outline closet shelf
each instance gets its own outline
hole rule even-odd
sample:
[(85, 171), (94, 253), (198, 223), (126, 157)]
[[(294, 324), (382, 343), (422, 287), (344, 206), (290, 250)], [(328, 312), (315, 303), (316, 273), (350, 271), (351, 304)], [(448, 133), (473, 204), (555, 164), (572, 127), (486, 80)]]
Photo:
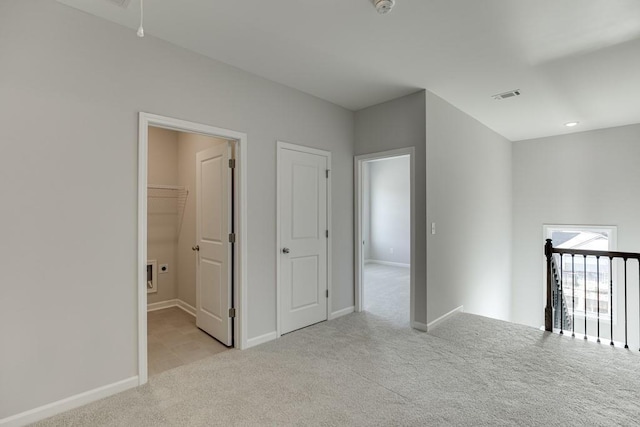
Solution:
[[(176, 239), (179, 234), (181, 229), (183, 219), (189, 192), (188, 188), (182, 186), (160, 185), (151, 184), (147, 186), (148, 191), (147, 196), (148, 199), (175, 199), (175, 213), (177, 217), (177, 232)], [(152, 215), (155, 213), (151, 210), (147, 212)]]
[(148, 193), (148, 198), (185, 198), (189, 195), (189, 190), (182, 186), (158, 185), (147, 185)]
[(184, 187), (182, 186), (162, 185), (151, 185), (151, 184), (147, 186), (148, 189), (157, 190), (174, 190), (178, 191), (183, 190), (189, 191)]

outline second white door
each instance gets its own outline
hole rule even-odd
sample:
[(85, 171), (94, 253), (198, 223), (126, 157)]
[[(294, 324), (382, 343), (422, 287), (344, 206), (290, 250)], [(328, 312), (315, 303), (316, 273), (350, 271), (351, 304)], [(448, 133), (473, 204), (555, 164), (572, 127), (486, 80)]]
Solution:
[(194, 248), (197, 252), (196, 303), (196, 325), (203, 330), (227, 346), (232, 346), (232, 325), (230, 309), (232, 305), (231, 254), (230, 234), (231, 230), (231, 175), (232, 171), (229, 167), (230, 148), (227, 142), (196, 154), (196, 234), (197, 244)]
[(278, 147), (279, 163), (278, 167), (279, 223), (279, 264), (280, 333), (283, 334), (327, 319), (328, 279), (327, 263), (328, 253), (328, 220), (327, 213), (329, 153), (313, 149), (280, 143)]

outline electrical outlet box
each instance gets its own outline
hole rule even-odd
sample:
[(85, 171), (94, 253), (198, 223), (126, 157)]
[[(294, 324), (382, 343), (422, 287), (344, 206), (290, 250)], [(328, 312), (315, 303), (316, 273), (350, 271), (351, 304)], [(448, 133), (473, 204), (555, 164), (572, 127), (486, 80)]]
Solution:
[(157, 264), (156, 260), (147, 260), (147, 293), (153, 293), (157, 292)]
[(162, 274), (167, 273), (169, 271), (169, 267), (168, 264), (160, 264), (159, 269), (159, 273)]

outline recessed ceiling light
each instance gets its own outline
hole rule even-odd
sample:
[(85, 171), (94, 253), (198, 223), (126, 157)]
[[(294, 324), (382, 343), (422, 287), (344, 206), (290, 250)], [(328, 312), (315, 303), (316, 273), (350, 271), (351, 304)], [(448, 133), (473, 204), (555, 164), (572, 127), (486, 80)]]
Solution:
[(569, 122), (564, 124), (566, 125), (564, 126), (569, 127), (573, 127), (579, 124), (579, 122)]

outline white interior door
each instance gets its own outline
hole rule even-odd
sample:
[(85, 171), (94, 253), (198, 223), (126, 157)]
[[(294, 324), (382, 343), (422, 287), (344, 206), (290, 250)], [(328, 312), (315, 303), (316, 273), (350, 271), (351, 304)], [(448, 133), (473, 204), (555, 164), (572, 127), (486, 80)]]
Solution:
[(328, 236), (327, 221), (327, 185), (328, 154), (300, 151), (279, 146), (279, 179), (279, 232), (280, 236), (279, 263), (280, 333), (286, 333), (327, 319), (327, 240)]
[(232, 323), (229, 310), (232, 306), (231, 253), (231, 245), (228, 240), (231, 229), (231, 194), (230, 187), (232, 170), (229, 166), (230, 148), (228, 142), (197, 153), (196, 158), (196, 236), (197, 264), (196, 287), (196, 325), (203, 330), (227, 346), (232, 346)]

